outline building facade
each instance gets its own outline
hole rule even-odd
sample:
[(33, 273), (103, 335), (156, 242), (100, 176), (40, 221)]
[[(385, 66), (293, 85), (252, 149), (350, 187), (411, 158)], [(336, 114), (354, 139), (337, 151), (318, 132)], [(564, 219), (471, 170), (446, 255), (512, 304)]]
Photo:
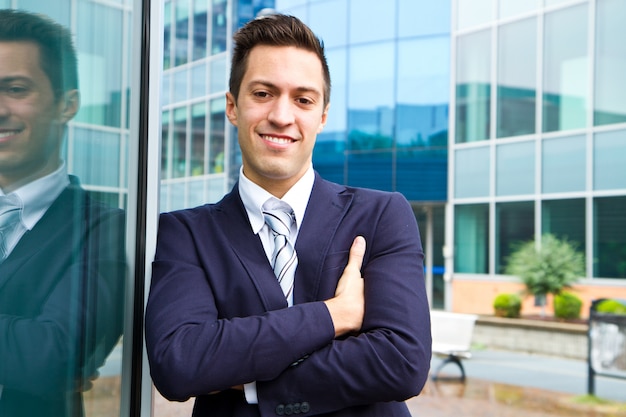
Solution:
[[(521, 289), (516, 280), (503, 274), (507, 259), (517, 243), (535, 240), (548, 233), (573, 242), (586, 257), (586, 275), (573, 290), (585, 301), (583, 315), (587, 312), (591, 299), (610, 296), (626, 297), (626, 103), (626, 81), (622, 75), (626, 67), (626, 50), (622, 42), (626, 4), (618, 0), (555, 0), (514, 2), (503, 0), (456, 0), (453, 4), (452, 48), (453, 92), (451, 111), (449, 198), (446, 245), (449, 249), (448, 309), (490, 314), (492, 299), (500, 292), (513, 292)], [(524, 312), (533, 312), (529, 299), (524, 306)]]

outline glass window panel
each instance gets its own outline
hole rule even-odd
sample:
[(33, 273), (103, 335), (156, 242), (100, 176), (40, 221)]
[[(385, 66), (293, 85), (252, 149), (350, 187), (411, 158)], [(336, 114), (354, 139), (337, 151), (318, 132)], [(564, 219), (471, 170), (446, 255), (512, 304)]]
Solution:
[(447, 1), (415, 0), (399, 0), (398, 5), (398, 37), (405, 37), (420, 36), (432, 34), (441, 34), (450, 32), (450, 24), (451, 2)]
[(170, 149), (171, 154), (172, 174), (172, 178), (178, 178), (186, 176), (187, 158), (187, 107), (174, 109), (173, 133), (172, 138), (173, 143)]
[(172, 54), (171, 51), (173, 43), (172, 40), (173, 33), (172, 28), (172, 2), (166, 2), (164, 6), (163, 16), (164, 26), (164, 37), (163, 48), (164, 54), (163, 58), (164, 62), (163, 65), (164, 69), (168, 69), (172, 66), (171, 57)]
[(520, 1), (502, 0), (498, 0), (499, 18), (505, 18), (510, 17), (526, 13), (537, 10), (540, 5), (540, 0), (526, 0)]
[(350, 0), (349, 16), (349, 42), (352, 44), (391, 39), (395, 37), (396, 17), (396, 2), (382, 2), (378, 0)]
[(461, 30), (489, 23), (493, 18), (493, 4), (492, 0), (457, 0), (457, 29)]
[[(123, 30), (111, 30), (114, 25), (123, 23), (123, 12), (106, 6), (92, 3), (80, 2), (78, 6), (78, 12), (81, 18), (77, 19), (78, 27), (76, 38), (76, 42), (79, 53), (79, 73), (82, 85), (90, 87), (81, 91), (81, 110), (76, 120), (82, 122), (121, 127), (123, 91), (125, 91), (122, 84), (123, 72), (122, 38)], [(94, 41), (94, 35), (98, 33), (107, 34)]]
[(202, 205), (206, 203), (204, 193), (206, 178), (202, 177), (202, 178), (189, 179), (187, 183), (188, 190), (187, 197), (186, 207), (194, 207)]
[[(317, 35), (321, 37), (327, 50), (334, 47), (346, 45), (347, 41), (347, 29), (346, 22), (348, 21), (348, 0), (332, 0), (328, 1), (318, 1), (315, 5), (309, 9), (309, 19), (308, 24)], [(346, 28), (346, 29), (337, 29), (339, 28)]]
[(207, 55), (207, 45), (208, 23), (208, 0), (194, 0), (193, 33), (193, 42), (192, 59), (197, 60), (203, 58)]
[(508, 258), (513, 252), (518, 244), (532, 240), (534, 240), (534, 202), (515, 202), (511, 203), (496, 203), (496, 273), (503, 273)]
[(594, 153), (593, 158), (594, 170), (594, 190), (622, 189), (626, 189), (626, 130), (619, 130), (619, 131), (596, 133), (594, 140)]
[(477, 147), (479, 148), (460, 149), (456, 150), (455, 155), (454, 179), (455, 187), (455, 198), (483, 197), (489, 196), (490, 153), (489, 147)]
[(566, 199), (564, 200), (548, 200), (542, 202), (542, 234), (551, 234), (560, 239), (566, 239), (575, 245), (577, 249), (583, 252), (585, 251), (586, 234), (585, 229), (586, 219), (585, 214), (586, 210), (585, 208), (586, 204), (584, 199)]
[(186, 67), (175, 71), (172, 73), (173, 85), (173, 103), (179, 103), (183, 101), (187, 100), (188, 96), (187, 90), (188, 82), (188, 77), (189, 71)]
[(192, 131), (191, 131), (190, 174), (193, 176), (199, 176), (205, 174), (205, 148), (206, 136), (205, 132), (206, 124), (206, 103), (199, 103), (191, 107), (192, 116), (191, 127)]
[[(33, 15), (25, 15), (18, 34), (34, 43), (0, 41), (4, 61), (21, 74), (29, 74), (40, 98), (31, 102), (20, 114), (27, 125), (56, 126), (52, 129), (27, 129), (22, 133), (34, 146), (16, 150), (10, 159), (0, 161), (0, 186), (3, 192), (32, 212), (41, 210), (40, 217), (17, 216), (0, 238), (1, 288), (0, 297), (0, 413), (4, 416), (121, 416), (130, 412), (121, 408), (122, 364), (124, 309), (126, 299), (125, 288), (134, 286), (133, 278), (127, 276), (128, 262), (126, 246), (126, 208), (129, 198), (127, 172), (128, 166), (136, 166), (127, 153), (129, 139), (126, 124), (121, 124), (122, 104), (131, 89), (121, 75), (129, 73), (127, 57), (133, 47), (124, 23), (132, 20), (130, 7), (123, 11), (116, 5), (73, 1), (0, 1), (0, 8), (14, 7), (49, 16), (55, 23), (46, 34), (61, 33), (54, 38), (73, 40), (78, 67), (70, 44), (66, 50), (51, 51), (45, 60), (37, 44), (42, 42), (31, 31)], [(65, 104), (64, 113), (71, 120), (66, 124), (55, 116), (59, 102)], [(77, 85), (72, 82), (65, 85), (52, 74), (55, 70), (65, 79), (78, 75)], [(10, 179), (5, 174), (18, 162), (21, 176)], [(7, 66), (0, 64), (0, 79), (7, 80)], [(2, 97), (4, 109), (16, 104)], [(33, 158), (38, 159), (36, 164), (25, 163)], [(0, 26), (5, 25), (4, 16), (0, 16)]]
[(548, 6), (546, 7), (557, 5), (568, 2), (570, 2), (573, 0), (544, 0), (545, 6)]
[(192, 67), (191, 72), (191, 98), (195, 98), (204, 97), (207, 93), (207, 66), (206, 62), (201, 62), (201, 63)]
[[(389, 148), (393, 145), (394, 103), (394, 46), (391, 42), (361, 47), (353, 47), (350, 52), (350, 67), (349, 111), (348, 115), (349, 129), (349, 148), (355, 150)], [(377, 57), (378, 65), (371, 65), (372, 55)]]
[(499, 30), (498, 43), (497, 129), (497, 137), (504, 137), (535, 133), (535, 114), (537, 81), (536, 80), (536, 19), (532, 18), (501, 26)]
[(226, 117), (225, 113), (226, 103), (225, 98), (215, 99), (210, 101), (210, 129), (209, 134), (210, 139), (209, 160), (209, 173), (224, 173), (225, 155), (225, 145)]
[(545, 15), (544, 59), (543, 78), (544, 83), (543, 100), (543, 132), (582, 128), (586, 126), (586, 109), (588, 105), (588, 84), (587, 17), (587, 4), (559, 10)]
[(488, 204), (475, 204), (473, 205), (456, 205), (454, 209), (454, 271), (461, 273), (489, 273), (489, 208)]
[(456, 143), (470, 142), (488, 139), (490, 135), (490, 107), (491, 73), (490, 31), (482, 31), (469, 35), (459, 37), (457, 45), (456, 82)]
[[(421, 40), (402, 41), (398, 43), (397, 119), (395, 136), (398, 147), (417, 146), (447, 146), (449, 83), (449, 37), (438, 37)], [(421, 65), (426, 57), (429, 65)]]
[(163, 106), (168, 106), (171, 102), (171, 88), (172, 76), (172, 72), (162, 73), (162, 82), (161, 101)]
[[(447, 201), (447, 183), (448, 175), (447, 170), (448, 153), (447, 148), (421, 148), (417, 149), (398, 150), (396, 153), (396, 191), (401, 192), (409, 201)], [(415, 179), (420, 177), (420, 181)]]
[(392, 191), (393, 187), (392, 180), (392, 152), (368, 152), (352, 154), (348, 155), (347, 167), (348, 173), (347, 184), (351, 186), (372, 188), (387, 191)]
[(210, 92), (214, 94), (218, 92), (225, 91), (228, 89), (227, 84), (227, 68), (226, 55), (221, 56), (217, 57), (210, 62)]
[(496, 196), (532, 194), (535, 190), (535, 162), (534, 141), (524, 142), (496, 146)]
[(170, 111), (164, 111), (161, 120), (162, 124), (161, 131), (161, 173), (162, 179), (170, 178), (169, 169), (170, 166), (168, 157), (170, 154), (168, 147), (171, 141), (170, 134)]
[(586, 149), (585, 136), (580, 136), (548, 139), (544, 139), (542, 145), (542, 191), (545, 193), (578, 191), (584, 191), (586, 182)]
[(227, 0), (213, 0), (212, 9), (211, 39), (211, 55), (213, 55), (226, 51), (227, 39), (228, 38), (227, 31)]
[(188, 56), (189, 24), (190, 4), (189, 0), (176, 0), (175, 5), (175, 38), (174, 45), (175, 66), (181, 65), (188, 62)]
[[(66, 27), (70, 26), (71, 19), (70, 8), (67, 0), (49, 0), (45, 1), (37, 0), (18, 0), (17, 8), (25, 10), (32, 10), (48, 16), (60, 24)], [(6, 1), (6, 7), (10, 7), (10, 1)]]
[(119, 134), (91, 129), (74, 128), (75, 135), (72, 142), (72, 157), (70, 162), (72, 171), (85, 183), (97, 187), (120, 187), (121, 183), (119, 169), (111, 169), (111, 167), (119, 167), (122, 159), (122, 152)]
[(593, 256), (594, 262), (594, 277), (609, 278), (626, 278), (626, 233), (623, 233), (626, 229), (626, 197), (622, 196), (616, 197), (595, 198), (594, 203), (594, 252)]
[(594, 125), (600, 125), (626, 122), (626, 76), (626, 42), (623, 41), (624, 27), (626, 20), (626, 3), (622, 0), (599, 0), (596, 6), (595, 87), (594, 114)]

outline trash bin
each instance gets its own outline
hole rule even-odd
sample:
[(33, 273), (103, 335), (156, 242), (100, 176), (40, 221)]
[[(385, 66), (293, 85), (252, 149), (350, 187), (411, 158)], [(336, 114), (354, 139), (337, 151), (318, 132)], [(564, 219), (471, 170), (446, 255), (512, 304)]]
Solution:
[[(616, 314), (601, 312), (597, 311), (598, 304), (608, 299), (599, 299), (593, 301), (590, 308), (588, 335), (588, 394), (595, 395), (595, 376), (598, 375), (626, 379), (626, 314)], [(622, 305), (626, 308), (626, 300), (611, 299)]]

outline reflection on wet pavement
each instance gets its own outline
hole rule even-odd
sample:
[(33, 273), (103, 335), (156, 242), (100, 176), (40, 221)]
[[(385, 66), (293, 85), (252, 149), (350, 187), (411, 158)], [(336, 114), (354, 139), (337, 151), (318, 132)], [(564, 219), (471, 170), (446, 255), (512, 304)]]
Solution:
[(429, 381), (420, 396), (411, 399), (406, 401), (413, 416), (418, 417), (551, 417), (580, 416), (626, 417), (626, 405), (606, 407), (579, 405), (573, 402), (573, 395), (533, 388), (515, 386), (473, 379), (469, 379), (464, 383), (458, 381), (444, 380), (435, 382)]

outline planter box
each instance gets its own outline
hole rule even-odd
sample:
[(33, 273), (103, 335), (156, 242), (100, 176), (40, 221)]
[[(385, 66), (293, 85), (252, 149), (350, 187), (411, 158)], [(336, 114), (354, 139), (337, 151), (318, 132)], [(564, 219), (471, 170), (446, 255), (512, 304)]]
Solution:
[(490, 349), (496, 349), (538, 354), (584, 360), (586, 361), (588, 356), (588, 339), (587, 335), (588, 325), (584, 324), (544, 321), (519, 318), (515, 319), (490, 316), (480, 316), (476, 322), (472, 342), (476, 345), (484, 346)]

